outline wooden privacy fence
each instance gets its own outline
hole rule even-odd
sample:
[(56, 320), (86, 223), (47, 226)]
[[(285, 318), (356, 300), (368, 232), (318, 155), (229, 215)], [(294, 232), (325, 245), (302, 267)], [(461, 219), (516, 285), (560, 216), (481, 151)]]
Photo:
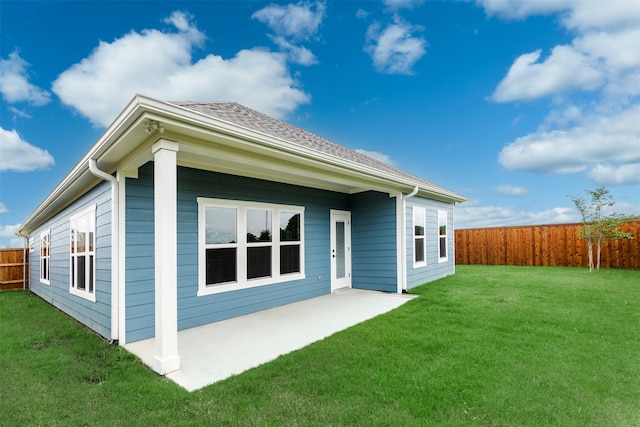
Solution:
[[(536, 266), (588, 266), (588, 246), (586, 240), (577, 238), (576, 234), (581, 224), (571, 224), (520, 226), (455, 230), (456, 264)], [(640, 221), (630, 221), (622, 227), (623, 231), (631, 233), (634, 238), (610, 241), (603, 245), (601, 256), (601, 268), (640, 269)], [(594, 245), (594, 258), (597, 250)]]
[(26, 256), (26, 263), (28, 263), (28, 249), (26, 255), (24, 249), (4, 249), (0, 248), (0, 291), (23, 289), (27, 287), (26, 284), (28, 280), (28, 264), (25, 264), (25, 254)]

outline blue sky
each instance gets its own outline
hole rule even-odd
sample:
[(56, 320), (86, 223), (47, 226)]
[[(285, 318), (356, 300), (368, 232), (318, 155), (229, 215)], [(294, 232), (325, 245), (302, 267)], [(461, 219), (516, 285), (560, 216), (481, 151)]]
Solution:
[(569, 197), (604, 184), (616, 200), (616, 211), (640, 215), (640, 11), (636, 0), (591, 1), (568, 0), (388, 1), (304, 1), (300, 2), (218, 1), (177, 2), (0, 1), (0, 247), (24, 245), (13, 233), (97, 140), (105, 128), (136, 93), (164, 100), (203, 100), (236, 101), (354, 149), (358, 149), (471, 199), (455, 209), (458, 228), (573, 222), (580, 219)]

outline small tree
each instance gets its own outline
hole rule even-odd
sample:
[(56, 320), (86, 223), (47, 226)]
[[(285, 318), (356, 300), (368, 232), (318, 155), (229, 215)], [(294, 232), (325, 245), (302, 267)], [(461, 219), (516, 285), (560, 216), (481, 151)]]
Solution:
[[(600, 187), (595, 190), (589, 190), (585, 191), (592, 197), (589, 204), (583, 197), (576, 196), (572, 199), (582, 218), (582, 224), (577, 233), (578, 237), (587, 240), (588, 246), (589, 270), (591, 273), (594, 269), (599, 270), (600, 266), (600, 258), (602, 245), (610, 240), (626, 238), (631, 238), (631, 234), (622, 232), (621, 226), (630, 219), (616, 213), (606, 214), (602, 210), (615, 204), (608, 190), (604, 187)], [(597, 250), (595, 267), (594, 263), (593, 248), (595, 244)]]

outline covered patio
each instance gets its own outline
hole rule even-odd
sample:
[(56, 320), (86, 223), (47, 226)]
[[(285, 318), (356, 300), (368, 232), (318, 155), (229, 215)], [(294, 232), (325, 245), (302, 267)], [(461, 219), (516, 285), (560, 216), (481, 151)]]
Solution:
[[(395, 309), (415, 297), (407, 294), (387, 293), (354, 289), (342, 289), (326, 295), (178, 332), (178, 350), (180, 358), (180, 369), (165, 376), (187, 390), (193, 391), (265, 363), (359, 323)], [(155, 351), (155, 338), (125, 344), (125, 348), (139, 357), (146, 365), (153, 366)]]

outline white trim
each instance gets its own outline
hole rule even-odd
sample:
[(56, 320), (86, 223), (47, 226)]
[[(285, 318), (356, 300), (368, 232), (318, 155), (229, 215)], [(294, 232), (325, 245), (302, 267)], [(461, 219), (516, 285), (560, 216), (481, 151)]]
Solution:
[[(291, 281), (305, 279), (304, 229), (304, 216), (305, 208), (301, 206), (284, 205), (276, 204), (198, 197), (198, 269), (199, 275), (197, 296), (203, 296)], [(206, 248), (214, 246), (206, 244), (206, 217), (205, 212), (207, 207), (236, 208), (236, 224), (237, 242), (224, 245), (214, 245), (219, 248), (228, 247), (237, 248), (236, 273), (236, 281), (210, 285), (206, 284)], [(246, 239), (247, 232), (246, 211), (256, 209), (268, 210), (272, 212), (271, 219), (272, 240), (268, 246), (273, 247), (271, 277), (252, 279), (247, 279), (247, 267), (246, 254), (248, 246)], [(280, 212), (291, 212), (300, 214), (300, 273), (280, 274), (280, 253), (279, 248), (288, 244), (280, 242), (279, 224)]]
[(120, 225), (118, 228), (118, 255), (119, 259), (118, 262), (119, 267), (117, 272), (118, 276), (118, 298), (119, 302), (118, 321), (118, 338), (120, 346), (126, 343), (126, 260), (126, 178), (131, 177), (128, 173), (117, 172), (118, 194), (119, 199), (117, 217)]
[(155, 274), (155, 345), (154, 370), (163, 375), (180, 369), (180, 359), (178, 352), (177, 289), (177, 163), (176, 163), (178, 144), (168, 141), (161, 140), (151, 148), (154, 155), (154, 218)]
[[(69, 221), (70, 227), (69, 264), (69, 287), (70, 293), (88, 300), (92, 302), (96, 302), (96, 266), (97, 262), (96, 255), (96, 205), (93, 205), (88, 208), (70, 217)], [(74, 228), (73, 224), (83, 218), (89, 221), (87, 225), (89, 231), (93, 236), (92, 243), (87, 239), (86, 245), (87, 249), (84, 253), (89, 257), (93, 256), (92, 272), (89, 276), (93, 283), (86, 282), (85, 289), (93, 288), (93, 292), (86, 290), (81, 290), (77, 289), (77, 284), (74, 284), (74, 279), (78, 277), (73, 269), (77, 266), (77, 262), (73, 264), (72, 260), (77, 257), (77, 249), (73, 253), (70, 246), (74, 244), (74, 239), (70, 238)], [(94, 248), (92, 251), (87, 248)], [(75, 241), (77, 247), (77, 237)], [(87, 270), (90, 267), (86, 266)]]
[[(426, 208), (422, 206), (418, 206), (414, 205), (412, 208), (412, 233), (411, 231), (412, 239), (412, 263), (414, 269), (419, 268), (427, 267), (426, 233)], [(423, 261), (416, 261), (416, 237), (422, 237)], [(422, 236), (416, 236), (415, 231), (416, 225), (421, 225), (423, 229), (423, 233)], [(422, 224), (416, 224), (416, 214), (422, 214)]]
[[(437, 244), (438, 262), (440, 263), (448, 261), (448, 254), (449, 250), (448, 245), (448, 237), (449, 233), (448, 220), (448, 212), (445, 210), (437, 210), (437, 226), (436, 230), (437, 240)], [(443, 258), (440, 253), (441, 240), (444, 239), (445, 249), (446, 252)], [(440, 236), (440, 228), (442, 224), (446, 227), (444, 236)], [(444, 224), (440, 221), (444, 218)]]
[[(39, 259), (40, 271), (39, 278), (41, 283), (46, 285), (50, 285), (50, 272), (51, 238), (51, 230), (47, 229), (40, 234), (40, 255)], [(43, 247), (43, 243), (45, 235), (47, 238), (47, 243), (48, 255), (44, 256), (42, 255)], [(48, 260), (46, 270), (46, 278), (43, 278), (43, 261), (44, 259)]]
[(396, 200), (396, 246), (397, 282), (396, 293), (402, 293), (407, 287), (407, 275), (406, 271), (407, 267), (406, 252), (406, 232), (405, 228), (406, 224), (406, 219), (404, 216), (404, 203), (402, 193), (398, 193), (396, 194), (390, 194), (389, 197), (394, 197)]

